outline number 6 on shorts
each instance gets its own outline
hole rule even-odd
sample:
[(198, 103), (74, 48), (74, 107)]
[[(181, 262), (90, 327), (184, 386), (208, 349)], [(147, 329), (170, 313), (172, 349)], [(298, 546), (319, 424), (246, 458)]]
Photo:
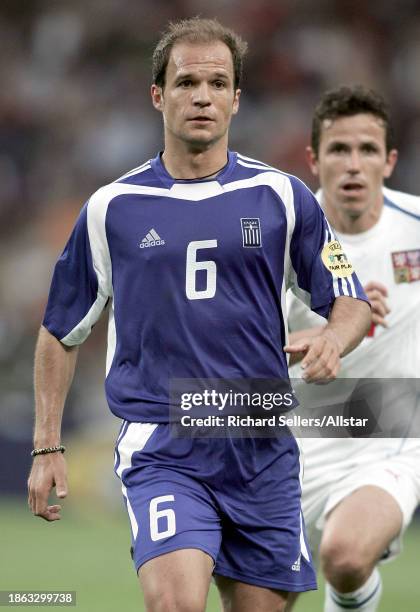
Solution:
[[(165, 502), (171, 502), (175, 500), (174, 495), (167, 495), (165, 496), (161, 496), (154, 498), (150, 501), (149, 511), (150, 523), (150, 532), (152, 541), (155, 541), (172, 536), (176, 533), (176, 519), (174, 510), (169, 508), (162, 510), (158, 510), (158, 504)], [(163, 531), (159, 531), (158, 520), (165, 517), (167, 521), (167, 528)]]

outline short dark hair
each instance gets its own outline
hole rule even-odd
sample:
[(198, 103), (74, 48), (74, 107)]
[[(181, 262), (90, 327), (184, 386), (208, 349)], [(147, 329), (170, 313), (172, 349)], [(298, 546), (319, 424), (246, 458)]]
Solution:
[(393, 135), (390, 123), (390, 116), (387, 104), (381, 95), (373, 90), (359, 85), (354, 86), (341, 86), (335, 89), (330, 90), (324, 93), (315, 109), (312, 122), (311, 145), (315, 155), (318, 155), (321, 137), (323, 121), (327, 119), (334, 120), (338, 118), (351, 116), (362, 113), (369, 113), (381, 119), (384, 125), (386, 149), (388, 153), (393, 147)]
[(238, 35), (230, 29), (223, 26), (215, 19), (202, 19), (197, 17), (174, 22), (170, 22), (167, 29), (163, 34), (156, 46), (153, 53), (152, 68), (152, 73), (153, 83), (164, 88), (165, 82), (166, 70), (172, 48), (178, 41), (186, 41), (192, 43), (207, 43), (217, 41), (225, 43), (230, 50), (232, 55), (234, 74), (234, 88), (236, 89), (239, 85), (241, 80), (243, 67), (243, 59), (247, 50), (247, 43)]

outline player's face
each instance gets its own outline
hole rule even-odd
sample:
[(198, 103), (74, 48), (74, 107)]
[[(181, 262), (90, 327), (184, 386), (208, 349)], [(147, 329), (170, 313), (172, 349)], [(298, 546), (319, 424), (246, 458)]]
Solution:
[(380, 209), (383, 201), (382, 190), (383, 180), (391, 175), (397, 159), (397, 153), (394, 149), (387, 154), (385, 142), (385, 128), (381, 120), (372, 114), (363, 113), (352, 116), (339, 118), (335, 120), (323, 120), (318, 156), (309, 148), (308, 159), (313, 173), (318, 176), (323, 192), (323, 200), (328, 209), (354, 219)]
[(192, 149), (205, 150), (223, 139), (227, 140), (228, 130), (232, 115), (238, 111), (240, 90), (234, 90), (234, 74), (232, 56), (229, 48), (221, 40), (206, 44), (194, 44), (183, 42), (176, 43), (171, 52), (166, 71), (165, 84), (163, 89), (155, 85), (152, 86), (152, 98), (154, 106), (163, 113), (165, 132), (165, 142), (182, 142)]

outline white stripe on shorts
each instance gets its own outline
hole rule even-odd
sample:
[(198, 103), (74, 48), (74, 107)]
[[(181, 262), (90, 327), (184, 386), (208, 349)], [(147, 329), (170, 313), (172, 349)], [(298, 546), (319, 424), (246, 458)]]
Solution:
[(128, 426), (124, 435), (120, 440), (117, 447), (120, 457), (120, 464), (116, 472), (121, 479), (123, 471), (131, 466), (132, 456), (134, 452), (141, 451), (158, 425), (154, 423), (145, 423), (131, 422)]
[[(120, 457), (120, 464), (116, 472), (121, 480), (123, 471), (131, 466), (133, 453), (143, 449), (158, 425), (153, 423), (141, 423), (131, 422), (127, 427), (124, 434), (120, 436), (117, 447)], [(127, 494), (127, 489), (122, 482), (122, 493), (126, 500), (128, 513), (131, 525), (132, 532), (134, 541), (137, 537), (138, 531), (138, 524)]]

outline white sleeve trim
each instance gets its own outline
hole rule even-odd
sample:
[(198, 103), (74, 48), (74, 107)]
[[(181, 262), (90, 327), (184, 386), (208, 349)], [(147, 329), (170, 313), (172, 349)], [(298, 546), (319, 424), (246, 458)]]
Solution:
[(85, 317), (60, 341), (66, 345), (71, 346), (80, 344), (84, 342), (90, 334), (93, 326), (98, 320), (104, 308), (109, 297), (113, 296), (112, 283), (112, 268), (108, 242), (106, 235), (105, 222), (109, 203), (113, 197), (109, 198), (109, 190), (102, 188), (95, 193), (88, 202), (87, 209), (87, 229), (91, 251), (93, 267), (97, 276), (98, 286), (98, 292), (95, 300)]
[(99, 318), (104, 308), (108, 298), (99, 294), (99, 293), (94, 303), (86, 315), (72, 331), (63, 338), (61, 340), (62, 343), (68, 346), (78, 345), (83, 343), (89, 335), (93, 326)]

